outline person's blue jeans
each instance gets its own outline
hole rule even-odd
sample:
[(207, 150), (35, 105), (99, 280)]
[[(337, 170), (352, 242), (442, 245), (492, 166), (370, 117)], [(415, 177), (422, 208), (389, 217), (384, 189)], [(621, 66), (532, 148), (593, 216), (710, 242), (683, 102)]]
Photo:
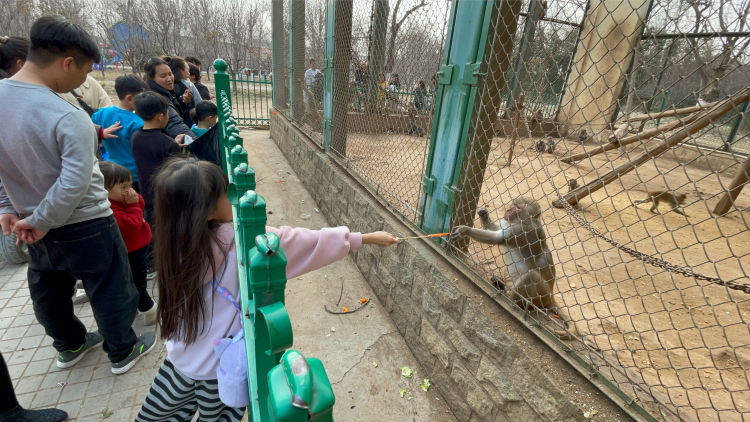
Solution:
[(111, 362), (123, 361), (130, 353), (137, 339), (131, 327), (135, 317), (138, 303), (138, 294), (134, 285), (128, 259), (128, 254), (114, 217), (109, 216), (52, 229), (39, 241), (29, 246), (28, 284), (37, 320), (43, 325), (47, 334), (54, 339), (53, 346), (59, 351), (78, 349), (85, 342), (86, 328), (75, 315), (72, 301), (76, 280), (81, 280), (92, 307), (94, 317), (104, 341), (103, 347)]

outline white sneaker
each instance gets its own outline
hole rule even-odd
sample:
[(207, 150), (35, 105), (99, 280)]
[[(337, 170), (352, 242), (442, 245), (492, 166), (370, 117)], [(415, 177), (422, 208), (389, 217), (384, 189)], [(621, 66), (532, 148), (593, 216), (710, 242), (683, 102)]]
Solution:
[(155, 272), (148, 272), (147, 275), (147, 280), (151, 280), (155, 278), (156, 274)]
[(81, 304), (89, 301), (89, 299), (84, 289), (76, 289), (76, 291), (74, 294), (73, 299), (73, 303), (76, 304)]
[(144, 316), (144, 325), (149, 326), (153, 325), (156, 323), (157, 311), (157, 307), (155, 302), (150, 309), (146, 311), (142, 312), (138, 311)]

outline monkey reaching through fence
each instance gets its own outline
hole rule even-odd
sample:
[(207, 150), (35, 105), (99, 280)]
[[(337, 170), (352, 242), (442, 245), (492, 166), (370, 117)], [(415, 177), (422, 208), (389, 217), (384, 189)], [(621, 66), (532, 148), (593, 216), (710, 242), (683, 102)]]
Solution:
[(683, 193), (676, 195), (668, 191), (648, 191), (647, 193), (648, 197), (642, 200), (638, 200), (634, 201), (634, 204), (639, 204), (651, 202), (652, 204), (650, 211), (655, 214), (660, 203), (664, 202), (670, 205), (671, 207), (670, 211), (673, 211), (686, 217), (688, 216), (685, 212), (680, 209), (680, 205), (684, 203), (687, 195)]
[(508, 270), (510, 281), (499, 287), (508, 293), (510, 299), (523, 308), (527, 308), (529, 303), (547, 310), (557, 311), (553, 295), (555, 280), (555, 268), (551, 253), (546, 243), (546, 235), (540, 220), (541, 210), (538, 202), (522, 197), (513, 200), (511, 207), (506, 210), (503, 219), (493, 223), (490, 219), (486, 209), (478, 210), (483, 229), (478, 229), (467, 226), (457, 226), (451, 234), (455, 237), (464, 235), (483, 243), (507, 246), (503, 258)]

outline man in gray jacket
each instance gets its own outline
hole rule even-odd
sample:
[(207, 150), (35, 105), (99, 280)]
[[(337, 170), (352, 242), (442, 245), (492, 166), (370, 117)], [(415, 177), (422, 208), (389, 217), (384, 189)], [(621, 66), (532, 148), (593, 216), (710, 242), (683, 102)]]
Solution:
[[(29, 246), (28, 284), (37, 319), (44, 327), (58, 353), (56, 364), (62, 369), (76, 364), (91, 348), (102, 344), (112, 363), (112, 373), (125, 373), (144, 354), (155, 346), (154, 332), (137, 337), (131, 327), (136, 311), (138, 297), (129, 268), (127, 251), (112, 213), (95, 154), (97, 146), (97, 134), (89, 117), (85, 112), (62, 99), (58, 94), (70, 91), (82, 83), (99, 57), (97, 45), (83, 29), (58, 17), (42, 17), (34, 23), (30, 32), (30, 47), (27, 62), (12, 78), (0, 81), (0, 115), (7, 116), (0, 128), (0, 224), (5, 235), (12, 232)], [(76, 279), (81, 279), (90, 300), (99, 331), (88, 333), (73, 311), (72, 296)]]

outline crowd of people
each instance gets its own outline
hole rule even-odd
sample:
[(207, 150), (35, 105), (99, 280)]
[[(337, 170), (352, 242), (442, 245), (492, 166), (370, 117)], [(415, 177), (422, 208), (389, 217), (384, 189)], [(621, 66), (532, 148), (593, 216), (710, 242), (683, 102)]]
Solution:
[[(200, 80), (200, 63), (196, 58), (169, 56), (151, 58), (144, 67), (145, 81), (134, 75), (119, 76), (115, 82), (118, 104), (113, 104), (89, 71), (101, 60), (96, 42), (82, 28), (58, 17), (41, 17), (32, 26), (28, 38), (1, 37), (0, 47), (0, 114), (7, 116), (0, 128), (0, 225), (5, 236), (13, 235), (29, 247), (28, 286), (36, 317), (57, 350), (56, 367), (70, 368), (100, 345), (108, 357), (113, 375), (125, 373), (158, 344), (155, 330), (137, 335), (131, 326), (140, 312), (148, 325), (157, 324), (160, 338), (166, 341), (167, 354), (138, 415), (136, 421), (190, 420), (197, 411), (200, 421), (240, 421), (245, 410), (241, 403), (223, 404), (218, 387), (223, 381), (214, 346), (218, 340), (241, 334), (241, 317), (237, 300), (239, 289), (231, 205), (227, 197), (227, 178), (216, 164), (185, 156), (184, 147), (206, 133), (217, 121), (217, 109)], [(267, 229), (278, 235), (287, 257), (287, 277), (291, 278), (334, 262), (365, 244), (390, 246), (398, 240), (387, 232), (357, 233), (343, 227), (314, 230), (286, 227)], [(8, 368), (0, 353), (0, 422), (66, 420), (66, 412), (56, 409), (23, 409), (16, 398)], [(78, 281), (90, 302), (98, 330), (89, 332), (74, 312), (73, 302)], [(159, 292), (155, 301), (150, 295), (148, 284), (150, 266)]]

